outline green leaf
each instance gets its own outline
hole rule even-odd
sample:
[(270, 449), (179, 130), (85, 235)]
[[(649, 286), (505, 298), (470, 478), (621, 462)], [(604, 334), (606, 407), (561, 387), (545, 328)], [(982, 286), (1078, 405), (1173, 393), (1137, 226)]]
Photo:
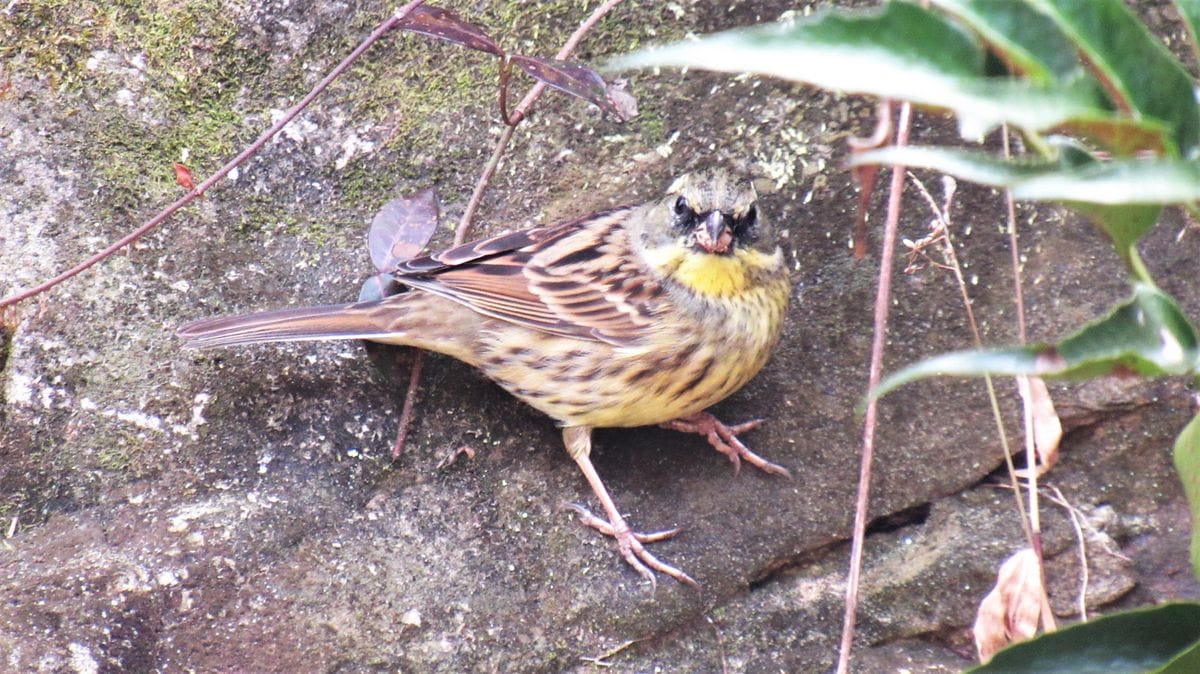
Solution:
[(1084, 56), (1085, 60), (1113, 99), (1118, 109), (1136, 117), (1146, 116), (1163, 121), (1171, 130), (1175, 148), (1172, 153), (1195, 158), (1200, 140), (1200, 110), (1197, 106), (1192, 81), (1185, 70), (1137, 18), (1123, 0), (1026, 0), (1029, 4), (1053, 19)]
[(1200, 199), (1200, 163), (1169, 159), (1146, 158), (1116, 160), (1081, 168), (1073, 172), (1049, 172), (1023, 180), (1012, 186), (1014, 198), (1043, 201), (1075, 201), (1113, 205), (1147, 204), (1160, 205), (1182, 204)]
[(1195, 663), (1200, 639), (1200, 604), (1178, 602), (1106, 615), (1085, 623), (1079, 623), (1009, 647), (997, 653), (988, 664), (969, 670), (972, 674), (1025, 673), (1071, 674), (1168, 672), (1172, 674), (1192, 673), (1197, 669), (1183, 669)]
[(938, 355), (902, 369), (888, 376), (871, 395), (880, 397), (904, 384), (934, 376), (1030, 375), (1080, 378), (1095, 377), (1113, 373), (1134, 373), (1146, 376), (1161, 376), (1194, 373), (1200, 360), (1200, 348), (1195, 330), (1171, 297), (1149, 285), (1135, 283), (1133, 296), (1104, 317), (1084, 327), (1055, 346), (1045, 344), (955, 352)]
[(1142, 265), (1136, 249), (1136, 242), (1149, 231), (1157, 221), (1163, 209), (1160, 205), (1135, 204), (1119, 205), (1103, 205), (1074, 201), (1062, 201), (1066, 205), (1082, 213), (1109, 235), (1113, 242), (1115, 250), (1127, 267), (1131, 269), (1139, 280), (1148, 283), (1153, 283), (1149, 273)]
[(1192, 537), (1190, 549), (1194, 574), (1200, 579), (1200, 415), (1196, 415), (1189, 423), (1176, 439), (1173, 452), (1174, 463), (1183, 485), (1192, 517)]
[(1068, 84), (1038, 84), (1027, 79), (984, 76), (984, 50), (977, 40), (946, 18), (907, 2), (894, 1), (866, 11), (831, 11), (785, 24), (771, 24), (723, 32), (632, 53), (608, 64), (617, 68), (660, 66), (694, 67), (729, 72), (752, 72), (799, 81), (834, 90), (908, 100), (918, 104), (951, 110), (958, 115), (964, 136), (977, 137), (1003, 122), (1027, 129), (1041, 130), (1055, 127), (1075, 118), (1106, 115), (1105, 105), (1089, 82), (1078, 80)]
[(882, 148), (852, 157), (851, 165), (886, 163), (937, 170), (979, 183), (1010, 189), (1016, 199), (1062, 203), (1087, 215), (1110, 236), (1119, 255), (1145, 281), (1150, 281), (1137, 266), (1135, 244), (1156, 222), (1163, 205), (1184, 204), (1200, 199), (1200, 163), (1176, 159), (1128, 158), (1079, 166), (1060, 162), (1025, 162), (1008, 160), (986, 153), (949, 148), (908, 146)]
[(1044, 344), (1022, 347), (1010, 347), (950, 352), (937, 355), (903, 368), (887, 376), (871, 394), (870, 398), (881, 398), (899, 387), (916, 381), (933, 377), (1035, 374), (1042, 371), (1057, 370), (1058, 363), (1054, 358), (1052, 347)]
[(1194, 57), (1200, 59), (1200, 42), (1198, 42), (1198, 34), (1200, 34), (1200, 0), (1174, 0), (1174, 3), (1180, 14), (1184, 19), (1187, 26)]
[(1137, 120), (1106, 113), (1100, 113), (1092, 115), (1080, 115), (1064, 122), (1056, 130), (1089, 139), (1118, 156), (1128, 156), (1145, 151), (1160, 156), (1166, 154), (1173, 145), (1170, 135), (1170, 129), (1162, 122), (1152, 119), (1143, 119)]
[(1196, 332), (1173, 298), (1160, 290), (1144, 284), (1135, 284), (1133, 297), (1103, 318), (1062, 341), (1057, 350), (1068, 366), (1061, 374), (1091, 376), (1123, 368), (1148, 376), (1180, 375), (1193, 372), (1200, 357)]
[(1075, 49), (1053, 20), (1024, 3), (1011, 0), (933, 0), (933, 4), (954, 16), (980, 35), (1005, 63), (1036, 82), (1045, 84), (1072, 79), (1084, 72)]
[(1175, 657), (1166, 665), (1155, 671), (1155, 674), (1194, 674), (1200, 671), (1200, 646), (1193, 644), (1193, 645)]
[(1057, 162), (1034, 160), (1011, 160), (985, 152), (949, 147), (915, 146), (888, 146), (853, 155), (848, 162), (850, 166), (877, 164), (897, 164), (909, 167), (930, 169), (953, 175), (959, 178), (994, 187), (1010, 188), (1024, 181), (1035, 177), (1062, 172), (1067, 169)]
[(941, 147), (904, 146), (883, 148), (862, 153), (851, 158), (851, 166), (870, 164), (896, 164), (942, 171), (974, 182), (1011, 189), (1016, 198), (1039, 201), (1080, 202), (1108, 205), (1174, 205), (1200, 200), (1200, 162), (1153, 158), (1128, 158), (1079, 166), (1064, 166), (1058, 162), (1009, 160), (983, 152)]

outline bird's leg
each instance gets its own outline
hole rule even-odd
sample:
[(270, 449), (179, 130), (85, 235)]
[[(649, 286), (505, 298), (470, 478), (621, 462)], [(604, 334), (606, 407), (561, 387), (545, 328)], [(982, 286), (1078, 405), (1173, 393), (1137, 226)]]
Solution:
[(692, 415), (661, 424), (662, 427), (683, 432), (704, 435), (713, 447), (728, 457), (733, 464), (736, 472), (740, 472), (741, 459), (744, 459), (765, 472), (791, 477), (790, 472), (783, 467), (769, 461), (751, 451), (738, 439), (737, 435), (762, 425), (762, 420), (758, 419), (732, 426), (727, 426), (706, 410)]
[(583, 523), (615, 539), (624, 559), (655, 587), (656, 579), (651, 569), (661, 572), (689, 585), (696, 586), (697, 582), (680, 570), (662, 562), (645, 549), (643, 544), (665, 539), (677, 533), (678, 529), (646, 534), (634, 533), (621, 515), (589, 458), (591, 443), (591, 428), (581, 426), (564, 428), (564, 442), (568, 452), (578, 465), (606, 513), (607, 520), (597, 517), (582, 506), (577, 505), (571, 506), (579, 512)]

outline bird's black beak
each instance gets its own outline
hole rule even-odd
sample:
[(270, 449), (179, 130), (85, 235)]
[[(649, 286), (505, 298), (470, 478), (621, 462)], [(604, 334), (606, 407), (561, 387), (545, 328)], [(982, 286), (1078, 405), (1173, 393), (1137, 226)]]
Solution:
[(702, 220), (696, 228), (696, 241), (706, 252), (718, 254), (728, 254), (732, 247), (732, 218), (718, 210), (714, 210), (704, 215)]

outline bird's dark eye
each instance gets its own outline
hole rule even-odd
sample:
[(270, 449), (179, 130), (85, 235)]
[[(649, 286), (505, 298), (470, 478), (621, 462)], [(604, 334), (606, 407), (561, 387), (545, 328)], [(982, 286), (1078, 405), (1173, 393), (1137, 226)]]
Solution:
[(757, 220), (757, 209), (756, 205), (751, 205), (744, 216), (740, 219), (739, 223), (740, 228), (745, 229), (753, 228)]
[(734, 233), (739, 239), (746, 240), (753, 240), (757, 234), (756, 228), (757, 220), (757, 209), (756, 205), (751, 205), (744, 215), (734, 218), (733, 227)]
[(673, 210), (674, 210), (673, 224), (676, 229), (683, 230), (691, 229), (695, 225), (696, 214), (685, 197), (681, 196), (676, 200)]

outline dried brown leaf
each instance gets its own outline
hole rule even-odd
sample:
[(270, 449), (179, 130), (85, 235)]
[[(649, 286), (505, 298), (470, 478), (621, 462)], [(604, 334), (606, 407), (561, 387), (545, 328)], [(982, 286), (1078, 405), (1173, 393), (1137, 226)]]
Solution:
[(439, 214), (436, 192), (431, 188), (409, 196), (396, 198), (388, 202), (376, 213), (368, 232), (368, 248), (373, 263), (380, 272), (390, 272), (399, 263), (415, 257), (428, 243), (437, 227)]
[(980, 663), (987, 663), (995, 653), (1009, 644), (1006, 627), (1006, 610), (999, 590), (995, 588), (985, 596), (979, 606), (973, 628), (975, 642)]
[[(1057, 463), (1059, 446), (1063, 435), (1062, 425), (1045, 382), (1041, 377), (1017, 377), (1018, 389), (1023, 402), (1024, 412), (1028, 420), (1027, 427), (1031, 429), (1036, 456), (1036, 470), (1039, 477), (1049, 471)], [(1020, 471), (1019, 475), (1024, 476), (1025, 471)]]
[(1011, 643), (1028, 639), (1035, 635), (1041, 618), (1044, 604), (1044, 591), (1039, 560), (1035, 552), (1029, 548), (1022, 548), (1001, 565), (996, 585), (980, 604), (973, 630), (980, 662), (988, 662), (996, 651)]
[(474, 448), (469, 445), (463, 445), (453, 450), (440, 461), (439, 461), (435, 468), (442, 469), (448, 467), (454, 464), (460, 456), (465, 455), (468, 460), (474, 460), (476, 455)]
[(500, 57), (504, 57), (504, 51), (482, 28), (466, 21), (452, 11), (427, 5), (423, 5), (414, 9), (396, 25), (399, 29), (429, 36)]
[(509, 57), (511, 61), (532, 77), (556, 89), (588, 101), (624, 121), (621, 111), (609, 98), (608, 85), (600, 75), (590, 68), (577, 63), (553, 59), (544, 59), (515, 54)]

